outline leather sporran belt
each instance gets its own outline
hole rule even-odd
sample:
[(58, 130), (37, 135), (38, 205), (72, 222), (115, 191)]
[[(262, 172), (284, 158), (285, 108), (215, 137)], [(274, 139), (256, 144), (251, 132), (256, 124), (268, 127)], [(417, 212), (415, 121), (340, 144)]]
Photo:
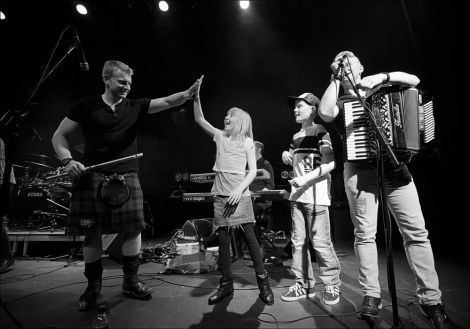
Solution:
[(127, 186), (125, 176), (126, 178), (126, 174), (122, 175), (114, 174), (109, 176), (106, 176), (104, 180), (100, 185), (98, 189), (98, 194), (100, 198), (107, 206), (114, 207), (118, 207), (125, 203), (129, 199), (130, 195), (129, 187)]

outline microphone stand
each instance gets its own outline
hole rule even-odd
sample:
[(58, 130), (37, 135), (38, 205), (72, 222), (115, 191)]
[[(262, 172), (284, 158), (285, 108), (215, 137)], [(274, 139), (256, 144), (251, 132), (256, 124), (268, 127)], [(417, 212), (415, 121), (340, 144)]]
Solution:
[[(387, 276), (390, 295), (392, 303), (393, 323), (392, 328), (401, 328), (398, 315), (396, 290), (393, 261), (392, 236), (391, 221), (387, 204), (387, 192), (385, 186), (385, 181), (382, 148), (383, 147), (390, 158), (395, 168), (400, 164), (383, 130), (379, 127), (374, 119), (374, 115), (369, 106), (360, 95), (356, 85), (351, 79), (348, 73), (346, 75), (359, 101), (364, 108), (366, 113), (373, 128), (376, 138), (379, 142), (377, 146), (377, 163), (379, 192), (379, 196), (384, 224), (385, 239), (385, 243), (387, 259)], [(340, 63), (339, 65), (344, 73), (344, 64)]]
[(47, 72), (47, 75), (43, 75), (43, 76), (40, 81), (40, 83), (44, 82), (52, 73), (61, 63), (77, 46), (75, 43), (74, 45), (69, 48), (63, 56), (54, 66), (54, 67), (49, 70), (49, 72)]

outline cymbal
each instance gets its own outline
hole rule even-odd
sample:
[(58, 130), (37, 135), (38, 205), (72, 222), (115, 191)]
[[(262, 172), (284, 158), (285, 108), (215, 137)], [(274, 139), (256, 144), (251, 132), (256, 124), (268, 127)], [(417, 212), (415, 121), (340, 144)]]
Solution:
[(26, 168), (26, 166), (16, 165), (17, 164), (12, 164), (13, 167), (24, 168)]
[(46, 155), (39, 154), (29, 153), (27, 154), (30, 155), (31, 155), (46, 159), (56, 160), (57, 159)]
[(51, 169), (57, 169), (51, 166), (40, 163), (29, 161), (25, 161), (23, 162), (31, 164), (46, 168)]

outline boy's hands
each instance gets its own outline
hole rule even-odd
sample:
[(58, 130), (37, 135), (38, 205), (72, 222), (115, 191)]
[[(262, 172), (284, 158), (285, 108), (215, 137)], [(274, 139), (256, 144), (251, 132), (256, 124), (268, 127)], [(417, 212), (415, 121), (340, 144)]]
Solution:
[(298, 176), (300, 177), (296, 177), (290, 180), (289, 181), (290, 185), (296, 188), (299, 188), (306, 184), (306, 181), (305, 176)]
[(292, 165), (293, 156), (290, 152), (286, 151), (285, 150), (282, 154), (282, 160), (284, 164), (288, 165)]

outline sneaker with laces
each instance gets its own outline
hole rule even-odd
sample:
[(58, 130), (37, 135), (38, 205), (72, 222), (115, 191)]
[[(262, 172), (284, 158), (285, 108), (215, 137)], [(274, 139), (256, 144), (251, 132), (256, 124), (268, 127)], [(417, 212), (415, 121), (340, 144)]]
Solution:
[(284, 301), (295, 301), (302, 298), (313, 298), (315, 295), (315, 291), (314, 293), (313, 288), (303, 288), (301, 284), (297, 282), (295, 284), (290, 287), (289, 288), (287, 292), (281, 295), (281, 299)]
[(370, 296), (364, 296), (360, 312), (360, 316), (362, 319), (377, 318), (382, 307), (381, 298), (374, 297)]
[(445, 324), (446, 322), (450, 322), (449, 318), (442, 304), (431, 305), (427, 305), (421, 304), (420, 306), (422, 311), (426, 317), (430, 320), (436, 329), (443, 329), (445, 328)]
[(323, 303), (324, 303), (328, 305), (333, 305), (338, 303), (340, 298), (340, 290), (338, 286), (334, 286), (326, 285), (323, 294)]

